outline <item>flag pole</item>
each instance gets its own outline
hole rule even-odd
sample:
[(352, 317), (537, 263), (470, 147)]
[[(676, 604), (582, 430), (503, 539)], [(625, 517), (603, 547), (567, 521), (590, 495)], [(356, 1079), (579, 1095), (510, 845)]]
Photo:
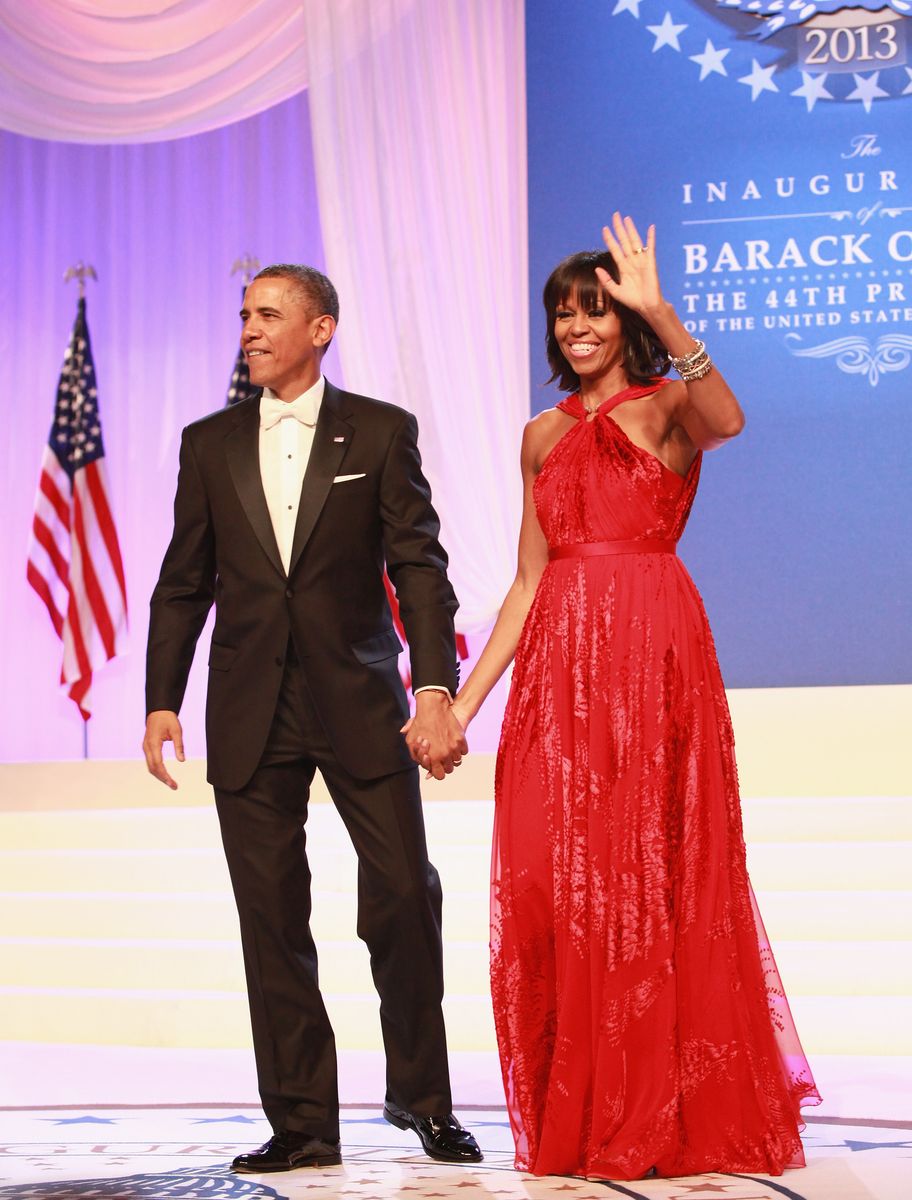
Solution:
[[(78, 285), (78, 299), (83, 300), (86, 294), (86, 278), (93, 278), (97, 283), (97, 274), (92, 264), (85, 264), (80, 260), (77, 264), (70, 266), (64, 274), (64, 284), (75, 278)], [(83, 761), (88, 760), (88, 721), (83, 719), (82, 737)]]
[[(243, 349), (239, 344), (226, 396), (226, 407), (250, 398), (258, 390), (250, 384), (249, 372)], [(230, 271), (230, 278), (240, 273), (242, 278), (242, 300), (247, 287), (260, 267), (260, 260), (248, 251), (241, 257), (235, 260)]]
[[(86, 279), (91, 278), (97, 282), (98, 277), (93, 265), (84, 263), (80, 260), (77, 264), (69, 266), (64, 275), (64, 283), (68, 283), (72, 279), (76, 278), (78, 286), (78, 300), (84, 300), (86, 295)], [(83, 746), (83, 760), (87, 761), (89, 757), (88, 748), (88, 721), (83, 717), (83, 736), (82, 740)]]

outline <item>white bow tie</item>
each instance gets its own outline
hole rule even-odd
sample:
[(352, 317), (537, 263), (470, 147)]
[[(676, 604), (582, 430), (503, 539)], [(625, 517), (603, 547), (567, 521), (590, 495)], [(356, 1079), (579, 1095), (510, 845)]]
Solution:
[(314, 398), (306, 394), (290, 402), (283, 401), (275, 397), (262, 396), (260, 400), (260, 426), (264, 429), (268, 429), (279, 423), (283, 418), (292, 417), (300, 422), (309, 426), (315, 426), (317, 419), (317, 406)]

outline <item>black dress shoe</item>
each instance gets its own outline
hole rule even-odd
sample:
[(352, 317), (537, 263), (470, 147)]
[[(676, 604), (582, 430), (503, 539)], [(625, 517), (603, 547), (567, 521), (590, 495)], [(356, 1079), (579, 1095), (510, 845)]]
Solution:
[(232, 1161), (232, 1169), (239, 1173), (259, 1173), (285, 1171), (300, 1168), (315, 1168), (339, 1165), (342, 1161), (339, 1143), (328, 1143), (306, 1133), (287, 1130), (277, 1133), (256, 1151), (239, 1155)]
[(461, 1125), (453, 1115), (421, 1117), (412, 1114), (387, 1101), (382, 1112), (386, 1121), (401, 1129), (411, 1129), (418, 1134), (426, 1154), (436, 1160), (445, 1162), (466, 1163), (483, 1161), (483, 1156), (473, 1135)]

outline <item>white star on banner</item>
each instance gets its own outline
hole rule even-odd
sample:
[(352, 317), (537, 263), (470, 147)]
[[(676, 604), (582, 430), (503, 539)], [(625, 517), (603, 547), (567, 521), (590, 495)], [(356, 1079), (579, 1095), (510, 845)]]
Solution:
[(764, 91), (779, 92), (778, 86), (772, 82), (772, 76), (776, 69), (775, 63), (768, 67), (761, 67), (756, 59), (752, 59), (752, 68), (750, 74), (739, 78), (738, 82), (751, 86), (751, 101), (756, 101), (757, 97)]
[(912, 94), (912, 70), (908, 67), (903, 68), (906, 70), (910, 81), (903, 91), (902, 93), (903, 95)]
[(855, 90), (847, 95), (848, 100), (861, 100), (866, 112), (870, 112), (874, 98), (888, 97), (888, 93), (878, 86), (879, 71), (867, 77), (852, 73), (856, 86)]
[(704, 51), (701, 54), (690, 56), (691, 61), (697, 62), (701, 68), (700, 79), (701, 83), (710, 73), (718, 73), (727, 77), (727, 71), (723, 64), (723, 59), (729, 54), (729, 48), (719, 49), (714, 47), (710, 39), (707, 39)]
[(628, 12), (638, 19), (640, 15), (639, 10), (639, 6), (642, 0), (618, 0), (611, 16), (624, 12)]
[(826, 74), (812, 74), (802, 71), (802, 86), (791, 92), (791, 96), (802, 96), (806, 101), (807, 111), (811, 112), (818, 100), (831, 100), (835, 97), (825, 88)]
[(653, 48), (653, 52), (664, 46), (669, 46), (679, 52), (681, 49), (677, 36), (687, 28), (687, 24), (675, 25), (670, 12), (666, 12), (665, 16), (661, 24), (647, 26), (648, 31), (654, 34), (656, 39)]

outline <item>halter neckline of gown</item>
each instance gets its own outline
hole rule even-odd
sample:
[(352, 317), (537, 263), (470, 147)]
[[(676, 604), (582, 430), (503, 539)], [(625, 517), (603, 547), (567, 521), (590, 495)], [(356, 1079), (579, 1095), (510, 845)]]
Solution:
[(571, 416), (584, 419), (589, 416), (606, 415), (623, 402), (653, 393), (670, 382), (664, 378), (657, 378), (644, 385), (638, 384), (630, 385), (602, 401), (591, 413), (585, 406), (578, 391), (558, 403), (556, 407)]

